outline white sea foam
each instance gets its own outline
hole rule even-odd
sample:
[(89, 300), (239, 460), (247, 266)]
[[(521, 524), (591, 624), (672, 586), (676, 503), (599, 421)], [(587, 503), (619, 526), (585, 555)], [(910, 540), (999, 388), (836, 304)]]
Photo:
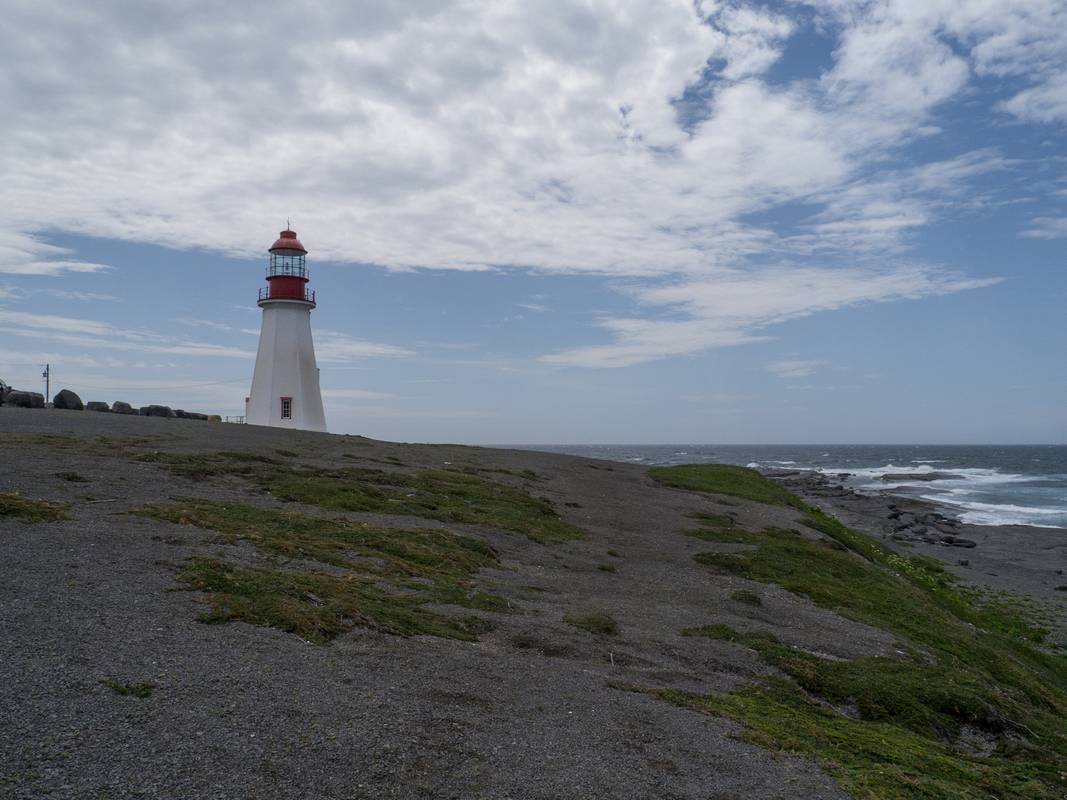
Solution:
[(1062, 525), (1051, 524), (1053, 518), (1067, 519), (1067, 508), (1038, 507), (1009, 504), (994, 504), (948, 498), (942, 495), (922, 495), (923, 499), (953, 506), (961, 509), (960, 520), (966, 523), (980, 525), (1026, 525), (1037, 527), (1057, 528)]

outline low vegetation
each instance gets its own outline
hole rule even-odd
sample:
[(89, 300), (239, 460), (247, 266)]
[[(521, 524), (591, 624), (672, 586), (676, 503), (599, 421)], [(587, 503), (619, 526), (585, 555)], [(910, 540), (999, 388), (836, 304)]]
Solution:
[(470, 640), (488, 627), (484, 620), (467, 616), (451, 616), (426, 608), (429, 603), (485, 610), (506, 610), (506, 602), (475, 587), (474, 578), (478, 570), (497, 563), (495, 553), (485, 541), (438, 530), (385, 528), (343, 519), (315, 518), (234, 503), (191, 501), (149, 504), (138, 512), (145, 516), (217, 531), (226, 542), (247, 541), (272, 560), (265, 566), (252, 566), (218, 557), (193, 557), (179, 575), (179, 581), (188, 588), (206, 592), (211, 609), (202, 619), (206, 622), (242, 621), (288, 630), (311, 642), (324, 643), (356, 625), (372, 626), (397, 635), (424, 634)]
[(567, 615), (562, 618), (563, 622), (595, 634), (613, 636), (619, 634), (619, 627), (617, 621), (609, 615), (602, 613), (592, 613), (581, 615)]
[(81, 482), (79, 483), (89, 482), (87, 478), (86, 478), (76, 471), (62, 471), (55, 473), (56, 477), (69, 482)]
[(26, 498), (16, 493), (0, 493), (0, 518), (14, 518), (29, 522), (49, 522), (60, 521), (68, 518), (66, 511), (68, 507), (65, 503)]
[[(755, 533), (710, 517), (692, 535), (716, 544), (745, 545), (743, 550), (704, 552), (695, 559), (712, 570), (784, 587), (846, 617), (888, 631), (896, 636), (901, 656), (833, 660), (782, 644), (767, 631), (738, 631), (720, 624), (685, 630), (684, 634), (730, 641), (755, 650), (776, 672), (759, 683), (734, 692), (699, 695), (664, 689), (648, 690), (677, 704), (744, 722), (748, 739), (766, 747), (819, 758), (855, 798), (962, 798), (1061, 798), (1067, 790), (1067, 658), (1041, 646), (1043, 635), (1002, 604), (979, 603), (957, 587), (936, 561), (900, 555), (819, 512), (749, 469), (696, 467), (658, 469), (657, 481), (678, 485), (798, 508), (812, 533), (771, 528)], [(670, 469), (680, 469), (678, 480), (671, 479)]]
[(724, 464), (707, 464), (703, 465), (684, 465), (669, 467), (654, 467), (649, 470), (650, 477), (662, 484), (670, 487), (737, 497), (744, 499), (775, 505), (798, 507), (804, 505), (792, 493), (768, 480), (754, 469)]
[(731, 599), (737, 602), (749, 605), (758, 606), (762, 606), (762, 599), (757, 593), (747, 590), (737, 590), (730, 595)]
[(458, 471), (424, 470), (413, 472), (361, 468), (321, 469), (286, 464), (276, 459), (252, 454), (227, 452), (186, 454), (156, 452), (141, 455), (139, 460), (165, 465), (171, 472), (195, 479), (231, 474), (251, 481), (278, 498), (345, 512), (362, 512), (421, 517), (447, 522), (472, 524), (521, 533), (540, 543), (554, 543), (581, 537), (583, 531), (561, 519), (550, 502), (517, 488)]
[(108, 679), (101, 682), (117, 694), (125, 696), (131, 696), (143, 699), (151, 696), (154, 688), (153, 684), (145, 682), (139, 683), (126, 683)]

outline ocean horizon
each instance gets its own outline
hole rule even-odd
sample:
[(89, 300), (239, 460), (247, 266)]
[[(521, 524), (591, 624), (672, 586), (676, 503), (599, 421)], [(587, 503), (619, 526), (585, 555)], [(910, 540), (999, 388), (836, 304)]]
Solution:
[(507, 445), (527, 449), (654, 466), (688, 463), (726, 463), (765, 469), (813, 470), (831, 475), (848, 474), (842, 481), (847, 487), (863, 493), (883, 492), (921, 498), (933, 502), (967, 523), (978, 525), (1027, 525), (1052, 528), (1067, 528), (1067, 445), (720, 445), (696, 444), (623, 445)]

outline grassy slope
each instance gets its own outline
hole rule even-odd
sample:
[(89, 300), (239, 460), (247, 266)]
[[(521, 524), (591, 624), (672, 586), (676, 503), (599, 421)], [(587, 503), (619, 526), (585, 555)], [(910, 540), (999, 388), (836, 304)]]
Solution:
[(1062, 798), (1067, 790), (1067, 660), (1036, 645), (1043, 637), (1005, 609), (984, 607), (956, 589), (936, 561), (901, 556), (819, 512), (750, 469), (718, 465), (652, 469), (651, 476), (668, 485), (793, 507), (804, 512), (806, 525), (824, 535), (816, 540), (788, 530), (746, 531), (717, 514), (691, 534), (709, 541), (750, 545), (744, 552), (701, 552), (695, 559), (708, 568), (782, 586), (838, 613), (895, 634), (905, 655), (901, 659), (869, 658), (838, 662), (786, 646), (767, 633), (740, 633), (720, 624), (687, 630), (685, 634), (724, 639), (755, 649), (781, 675), (732, 693), (696, 695), (670, 690), (649, 690), (681, 705), (745, 722), (748, 738), (764, 746), (820, 758), (848, 791), (859, 798), (1027, 798)]

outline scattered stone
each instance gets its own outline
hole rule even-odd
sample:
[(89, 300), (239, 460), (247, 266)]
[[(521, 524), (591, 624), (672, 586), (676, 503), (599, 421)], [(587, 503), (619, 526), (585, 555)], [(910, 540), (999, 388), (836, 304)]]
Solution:
[(965, 567), (969, 567), (969, 560), (967, 559), (960, 559), (957, 561), (957, 565)]
[(139, 414), (143, 416), (152, 416), (168, 418), (175, 418), (175, 413), (171, 408), (160, 405), (150, 405), (139, 408)]
[(84, 409), (84, 404), (78, 395), (72, 391), (67, 389), (63, 389), (56, 394), (53, 400), (53, 407), (57, 409), (76, 410), (80, 411)]
[(1067, 584), (1063, 584), (1055, 587), (1054, 588), (1055, 591), (1060, 591), (1067, 592)]
[(85, 406), (86, 410), (100, 412), (110, 412), (111, 410), (108, 403), (100, 401), (90, 401)]
[(978, 545), (975, 541), (967, 539), (960, 538), (956, 538), (951, 542), (951, 546), (957, 547), (970, 548), (974, 548)]
[(111, 408), (111, 413), (124, 414), (137, 414), (138, 412), (130, 404), (123, 401), (115, 401)]
[(39, 393), (26, 391), (12, 390), (5, 397), (5, 403), (14, 407), (31, 408), (44, 408), (45, 404), (43, 395)]

